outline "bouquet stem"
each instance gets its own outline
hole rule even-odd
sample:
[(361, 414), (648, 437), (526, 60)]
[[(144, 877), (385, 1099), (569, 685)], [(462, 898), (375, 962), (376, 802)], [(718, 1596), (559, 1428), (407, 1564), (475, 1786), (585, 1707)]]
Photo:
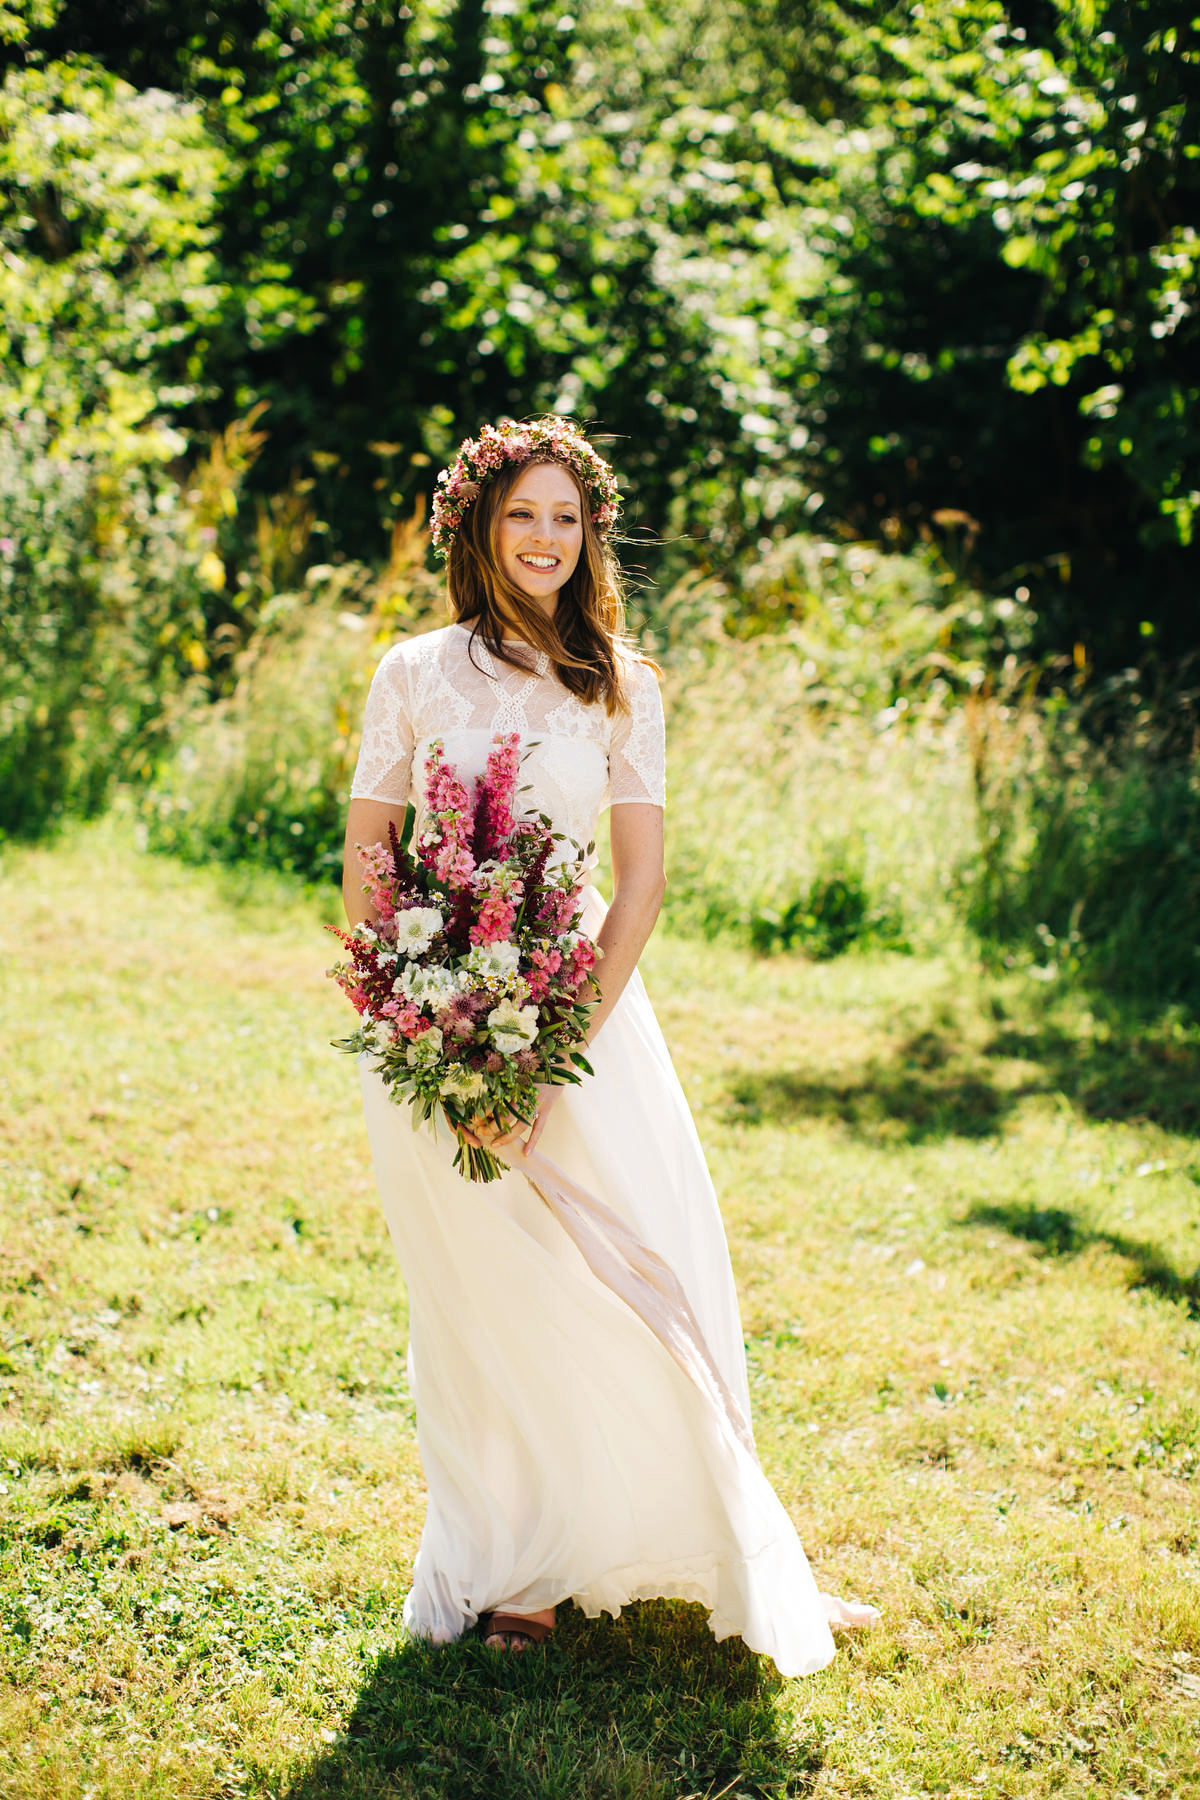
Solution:
[(464, 1143), (460, 1140), (453, 1166), (469, 1179), (475, 1181), (491, 1181), (497, 1179), (506, 1172), (507, 1167), (490, 1151)]

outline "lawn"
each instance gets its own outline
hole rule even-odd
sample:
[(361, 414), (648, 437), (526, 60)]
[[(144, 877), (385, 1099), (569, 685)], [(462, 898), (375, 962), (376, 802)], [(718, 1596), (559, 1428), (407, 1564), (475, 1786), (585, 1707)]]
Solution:
[(4, 1066), (0, 1501), (0, 1794), (7, 1800), (436, 1797), (458, 1800), (683, 1800), (689, 1797), (1164, 1796), (1200, 1791), (1200, 1037), (1178, 1021), (1140, 1024), (1018, 972), (985, 977), (960, 945), (936, 955), (859, 954), (818, 965), (680, 937), (656, 936), (643, 961), (722, 1192), (741, 1292), (762, 1456), (826, 1585), (879, 1604), (886, 1622), (812, 1680), (785, 1683), (734, 1644), (713, 1645), (695, 1608), (656, 1604), (592, 1624), (568, 1610), (548, 1651), (505, 1661), (470, 1641), (438, 1652), (404, 1640), (399, 1616), (424, 1504), (404, 1369), (405, 1301), (373, 1190), (352, 1065), (327, 1047), (349, 1014), (330, 982), (332, 896), (139, 854), (121, 826), (103, 823), (46, 850), (7, 850), (0, 866)]

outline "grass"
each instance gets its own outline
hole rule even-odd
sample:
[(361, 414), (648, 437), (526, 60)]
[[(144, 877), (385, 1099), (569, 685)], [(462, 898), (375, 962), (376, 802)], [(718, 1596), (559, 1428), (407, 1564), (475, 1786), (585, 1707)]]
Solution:
[(121, 829), (102, 824), (51, 848), (6, 853), (3, 864), (3, 1333), (0, 1339), (0, 1794), (5, 1800), (262, 1799), (683, 1800), (951, 1796), (1178, 1796), (1197, 1790), (1200, 1717), (1200, 1041), (1179, 1023), (1148, 1029), (1026, 976), (986, 977), (961, 953), (760, 959), (727, 943), (656, 937), (644, 964), (723, 1194), (743, 1305), (762, 1454), (826, 1585), (877, 1602), (887, 1622), (811, 1681), (784, 1683), (734, 1644), (714, 1645), (694, 1608), (657, 1605), (591, 1624), (570, 1611), (547, 1654), (504, 1663), (469, 1642), (438, 1653), (404, 1640), (398, 1620), (424, 1504), (403, 1362), (404, 1298), (376, 1204), (350, 1064), (325, 1046), (345, 1023), (319, 927), (332, 896), (137, 854)]
[(901, 715), (894, 708), (869, 719), (842, 708), (835, 717), (822, 716), (794, 645), (756, 640), (679, 653), (666, 682), (669, 758), (667, 921), (673, 929), (764, 945), (802, 948), (819, 958), (856, 939), (861, 947), (928, 949), (962, 933), (962, 891), (977, 849), (970, 762), (962, 709), (946, 713), (936, 704)]

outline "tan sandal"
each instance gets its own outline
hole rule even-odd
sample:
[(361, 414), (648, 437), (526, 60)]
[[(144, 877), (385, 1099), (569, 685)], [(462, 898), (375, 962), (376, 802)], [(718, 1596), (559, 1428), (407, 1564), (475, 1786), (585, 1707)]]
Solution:
[[(496, 1611), (479, 1620), (485, 1647), (521, 1652), (545, 1642), (553, 1630), (552, 1626), (526, 1616), (500, 1611)], [(492, 1639), (500, 1640), (493, 1644)]]

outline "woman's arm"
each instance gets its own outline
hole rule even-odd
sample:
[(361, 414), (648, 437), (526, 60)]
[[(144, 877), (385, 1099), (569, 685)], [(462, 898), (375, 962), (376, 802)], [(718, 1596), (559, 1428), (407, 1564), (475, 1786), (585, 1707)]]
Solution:
[(614, 889), (612, 901), (597, 941), (602, 954), (593, 975), (601, 996), (589, 1022), (588, 1041), (594, 1039), (615, 1006), (634, 969), (657, 920), (665, 890), (663, 809), (655, 804), (631, 802), (611, 807), (610, 828)]
[(347, 919), (351, 927), (364, 920), (373, 923), (377, 916), (362, 888), (362, 873), (356, 852), (356, 845), (370, 847), (377, 843), (387, 843), (389, 822), (394, 822), (398, 832), (403, 828), (406, 808), (381, 801), (357, 798), (350, 801), (345, 838), (342, 885), (343, 900)]
[[(631, 802), (614, 806), (609, 814), (614, 885), (613, 899), (597, 940), (602, 955), (593, 974), (600, 997), (589, 1022), (587, 1040), (593, 1040), (613, 1010), (634, 969), (656, 922), (665, 890), (663, 808), (651, 803)], [(469, 1141), (519, 1155), (536, 1147), (551, 1111), (563, 1089), (557, 1086), (541, 1087), (538, 1109), (527, 1139), (520, 1137), (525, 1127), (494, 1134), (488, 1127), (466, 1135)]]

